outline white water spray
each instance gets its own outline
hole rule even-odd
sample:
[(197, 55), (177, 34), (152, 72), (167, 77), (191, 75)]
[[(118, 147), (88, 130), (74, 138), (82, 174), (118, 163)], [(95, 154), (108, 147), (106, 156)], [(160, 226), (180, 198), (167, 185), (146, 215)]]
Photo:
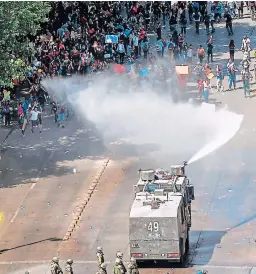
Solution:
[[(233, 138), (240, 128), (241, 124), (243, 120), (243, 115), (237, 115), (231, 112), (227, 111), (227, 107), (216, 112), (215, 109), (215, 105), (211, 105), (215, 113), (215, 115), (220, 117), (219, 122), (218, 130), (214, 135), (212, 141), (202, 147), (188, 162), (188, 164), (192, 163), (210, 154)], [(202, 106), (205, 110), (205, 112), (210, 109), (208, 104), (202, 104)], [(225, 119), (221, 119), (221, 117), (225, 117)]]
[[(146, 84), (141, 88), (135, 87), (124, 77), (109, 76), (107, 77), (100, 75), (99, 78), (94, 79), (93, 84), (86, 88), (86, 86), (80, 78), (74, 79), (46, 81), (43, 83), (48, 91), (58, 93), (66, 92), (66, 99), (75, 104), (85, 118), (93, 122), (104, 138), (105, 142), (112, 141), (118, 139), (124, 139), (128, 142), (137, 145), (154, 144), (156, 150), (164, 155), (183, 155), (186, 159), (190, 159), (188, 163), (194, 162), (209, 154), (230, 140), (240, 128), (243, 117), (227, 110), (227, 109), (216, 110), (214, 105), (208, 104), (203, 104), (197, 107), (189, 103), (174, 103), (170, 97), (162, 94), (156, 93), (152, 87)], [(171, 93), (168, 90), (164, 93)]]

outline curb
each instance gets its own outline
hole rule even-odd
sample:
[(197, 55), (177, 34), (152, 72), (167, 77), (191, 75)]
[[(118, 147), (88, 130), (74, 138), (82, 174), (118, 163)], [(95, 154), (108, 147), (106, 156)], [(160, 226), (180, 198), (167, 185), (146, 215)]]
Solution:
[(111, 158), (107, 158), (104, 162), (102, 166), (101, 165), (100, 170), (98, 173), (94, 178), (84, 198), (78, 206), (76, 206), (76, 209), (74, 213), (73, 219), (67, 230), (67, 231), (64, 237), (63, 236), (63, 241), (68, 241), (71, 237), (72, 233), (75, 229), (77, 226), (83, 212), (83, 211), (88, 204), (90, 200), (95, 189), (99, 183), (102, 175), (103, 175), (109, 163), (110, 159)]

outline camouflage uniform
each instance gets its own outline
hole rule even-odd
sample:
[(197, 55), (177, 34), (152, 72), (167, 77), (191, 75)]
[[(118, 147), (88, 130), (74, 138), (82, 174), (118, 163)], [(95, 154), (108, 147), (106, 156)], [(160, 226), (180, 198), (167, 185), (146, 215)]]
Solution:
[(96, 252), (98, 264), (99, 269), (101, 269), (101, 266), (104, 262), (104, 256), (103, 251), (101, 247), (97, 247), (97, 254)]
[(52, 260), (51, 267), (51, 274), (62, 274), (63, 272), (59, 265), (59, 259), (58, 257), (54, 257)]
[(138, 265), (137, 267), (136, 260), (132, 257), (128, 266), (128, 273), (131, 274), (139, 274)]
[(127, 273), (126, 267), (124, 266), (123, 261), (123, 253), (119, 251), (116, 253), (116, 261), (120, 260), (119, 266), (120, 265), (122, 269), (122, 271), (121, 269), (122, 273)]
[(123, 263), (120, 258), (116, 258), (116, 260), (114, 266), (114, 274), (125, 274), (127, 272), (126, 268), (125, 268)]
[(65, 274), (74, 274), (72, 266), (73, 262), (73, 260), (72, 259), (68, 259), (65, 266)]
[(96, 274), (107, 274), (106, 265), (107, 267), (106, 263), (102, 263), (99, 270)]

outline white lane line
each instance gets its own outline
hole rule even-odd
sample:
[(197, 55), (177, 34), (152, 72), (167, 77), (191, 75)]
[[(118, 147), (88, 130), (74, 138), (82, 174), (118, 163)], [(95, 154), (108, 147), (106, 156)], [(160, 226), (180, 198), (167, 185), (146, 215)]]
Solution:
[[(0, 240), (1, 238), (8, 230), (10, 226), (14, 221), (19, 213), (21, 209), (21, 207), (29, 193), (35, 186), (37, 182), (38, 182), (40, 178), (40, 174), (41, 174), (43, 169), (41, 169), (38, 173), (34, 183), (33, 182), (31, 186), (28, 190), (22, 200), (19, 206), (14, 215), (10, 221), (10, 222), (6, 228), (3, 232), (4, 233), (0, 234)], [(53, 157), (54, 151), (52, 151), (48, 159), (48, 162)]]
[[(35, 187), (36, 183), (33, 183), (26, 193), (21, 202), (19, 206), (14, 215), (10, 221), (10, 223), (13, 223), (19, 213), (21, 209), (21, 207), (24, 201), (31, 190)], [(35, 178), (37, 179), (36, 182), (40, 179), (39, 178)]]
[[(43, 260), (41, 261), (0, 261), (0, 265), (19, 264), (47, 264), (51, 263), (51, 260)], [(73, 261), (77, 264), (98, 264), (98, 261)], [(115, 262), (107, 261), (105, 262), (108, 264), (113, 263)], [(61, 260), (60, 259), (60, 263), (64, 263), (67, 261)], [(129, 262), (124, 262), (127, 263)]]

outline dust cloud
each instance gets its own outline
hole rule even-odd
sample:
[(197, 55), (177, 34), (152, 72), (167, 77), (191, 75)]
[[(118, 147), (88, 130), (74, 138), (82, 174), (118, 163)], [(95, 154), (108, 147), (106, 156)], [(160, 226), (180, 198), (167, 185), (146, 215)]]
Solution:
[(172, 96), (175, 90), (174, 86), (167, 85), (160, 88), (153, 85), (150, 81), (141, 83), (140, 88), (136, 85), (124, 75), (99, 74), (94, 76), (89, 82), (85, 78), (75, 77), (70, 78), (44, 81), (43, 85), (50, 94), (59, 97), (63, 100), (73, 104), (81, 117), (92, 122), (101, 134), (106, 144), (120, 139), (124, 141), (138, 146), (143, 145), (153, 145), (156, 152), (165, 155), (177, 155), (182, 154), (184, 160), (190, 159), (189, 163), (196, 161), (212, 152), (230, 140), (236, 133), (239, 130), (244, 116), (236, 114), (225, 109), (216, 110), (215, 105), (209, 104), (202, 104), (197, 106), (190, 102), (174, 102)]

